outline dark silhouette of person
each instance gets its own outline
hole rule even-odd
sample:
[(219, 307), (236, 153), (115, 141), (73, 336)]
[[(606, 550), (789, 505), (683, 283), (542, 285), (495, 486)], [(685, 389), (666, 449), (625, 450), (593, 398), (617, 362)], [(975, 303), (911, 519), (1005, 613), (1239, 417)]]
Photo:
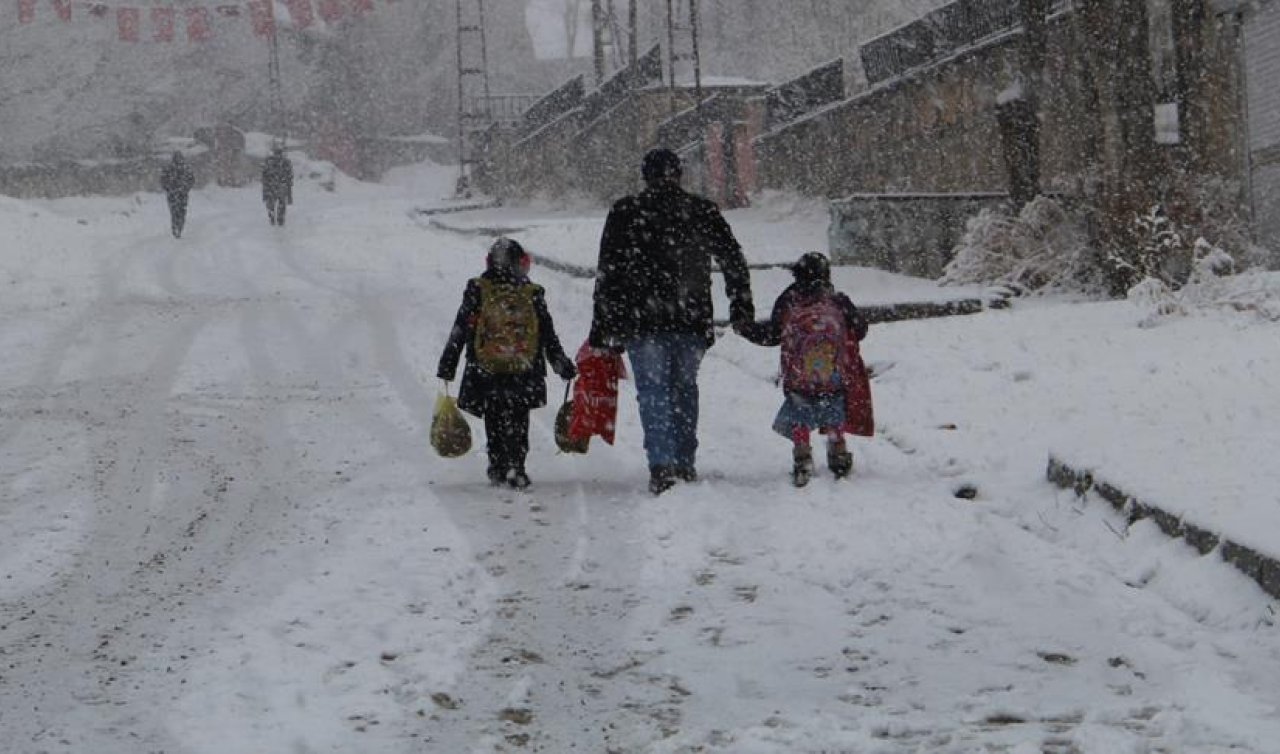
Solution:
[(292, 201), (293, 170), (291, 161), (284, 155), (282, 147), (277, 146), (263, 163), (262, 177), (263, 199), (266, 205), (270, 223), (274, 226), (283, 226), (285, 222), (286, 208)]
[(713, 261), (722, 272), (734, 329), (753, 322), (754, 311), (748, 266), (740, 246), (715, 203), (685, 191), (680, 184), (683, 169), (676, 153), (666, 149), (653, 149), (645, 155), (640, 169), (646, 188), (615, 203), (607, 217), (601, 239), (589, 343), (596, 348), (629, 353), (650, 470), (650, 491), (659, 495), (679, 481), (695, 481), (699, 407), (698, 370), (704, 354), (714, 341), (712, 289)]
[(175, 151), (170, 162), (162, 170), (160, 180), (161, 188), (165, 192), (170, 213), (172, 234), (176, 238), (180, 238), (184, 228), (190, 192), (195, 184), (194, 174), (181, 151)]

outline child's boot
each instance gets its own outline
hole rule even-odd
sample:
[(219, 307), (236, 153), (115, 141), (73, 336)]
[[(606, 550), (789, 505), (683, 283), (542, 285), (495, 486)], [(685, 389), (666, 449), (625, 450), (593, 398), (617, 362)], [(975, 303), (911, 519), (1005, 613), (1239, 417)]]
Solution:
[(852, 454), (847, 448), (844, 438), (831, 441), (828, 446), (828, 467), (836, 479), (842, 479), (848, 476), (852, 472), (853, 466)]
[(796, 444), (793, 449), (793, 457), (794, 463), (792, 473), (792, 481), (794, 486), (803, 487), (809, 483), (814, 467), (811, 448), (808, 444)]

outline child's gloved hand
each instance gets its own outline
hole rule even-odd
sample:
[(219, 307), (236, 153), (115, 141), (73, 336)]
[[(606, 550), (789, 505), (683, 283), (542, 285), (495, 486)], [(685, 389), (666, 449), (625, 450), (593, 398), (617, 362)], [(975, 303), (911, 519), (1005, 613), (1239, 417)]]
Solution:
[(573, 362), (566, 357), (561, 357), (553, 362), (552, 366), (557, 375), (567, 382), (573, 379), (577, 376), (577, 369)]

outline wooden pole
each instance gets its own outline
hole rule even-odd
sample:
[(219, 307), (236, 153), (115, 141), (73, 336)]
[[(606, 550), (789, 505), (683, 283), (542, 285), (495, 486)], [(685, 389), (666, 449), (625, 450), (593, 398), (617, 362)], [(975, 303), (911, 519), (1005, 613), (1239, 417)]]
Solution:
[(630, 65), (634, 66), (638, 58), (638, 0), (629, 0), (628, 11), (628, 61)]
[(591, 0), (591, 5), (593, 40), (593, 54), (596, 86), (602, 85), (605, 77), (605, 66), (604, 37), (606, 26), (606, 20), (602, 0)]
[(695, 93), (695, 106), (700, 108), (703, 99), (702, 94), (700, 61), (699, 44), (699, 25), (698, 0), (689, 0), (689, 5), (691, 40)]

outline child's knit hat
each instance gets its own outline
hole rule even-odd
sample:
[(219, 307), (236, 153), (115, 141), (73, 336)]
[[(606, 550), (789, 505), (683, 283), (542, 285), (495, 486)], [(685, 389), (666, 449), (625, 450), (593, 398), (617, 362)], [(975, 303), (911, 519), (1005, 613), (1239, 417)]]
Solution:
[(803, 284), (808, 284), (830, 281), (830, 264), (826, 256), (818, 252), (808, 252), (800, 257), (791, 267), (796, 282)]
[(500, 237), (490, 246), (486, 261), (489, 269), (503, 269), (521, 273), (527, 273), (531, 263), (531, 257), (520, 243), (507, 237)]

